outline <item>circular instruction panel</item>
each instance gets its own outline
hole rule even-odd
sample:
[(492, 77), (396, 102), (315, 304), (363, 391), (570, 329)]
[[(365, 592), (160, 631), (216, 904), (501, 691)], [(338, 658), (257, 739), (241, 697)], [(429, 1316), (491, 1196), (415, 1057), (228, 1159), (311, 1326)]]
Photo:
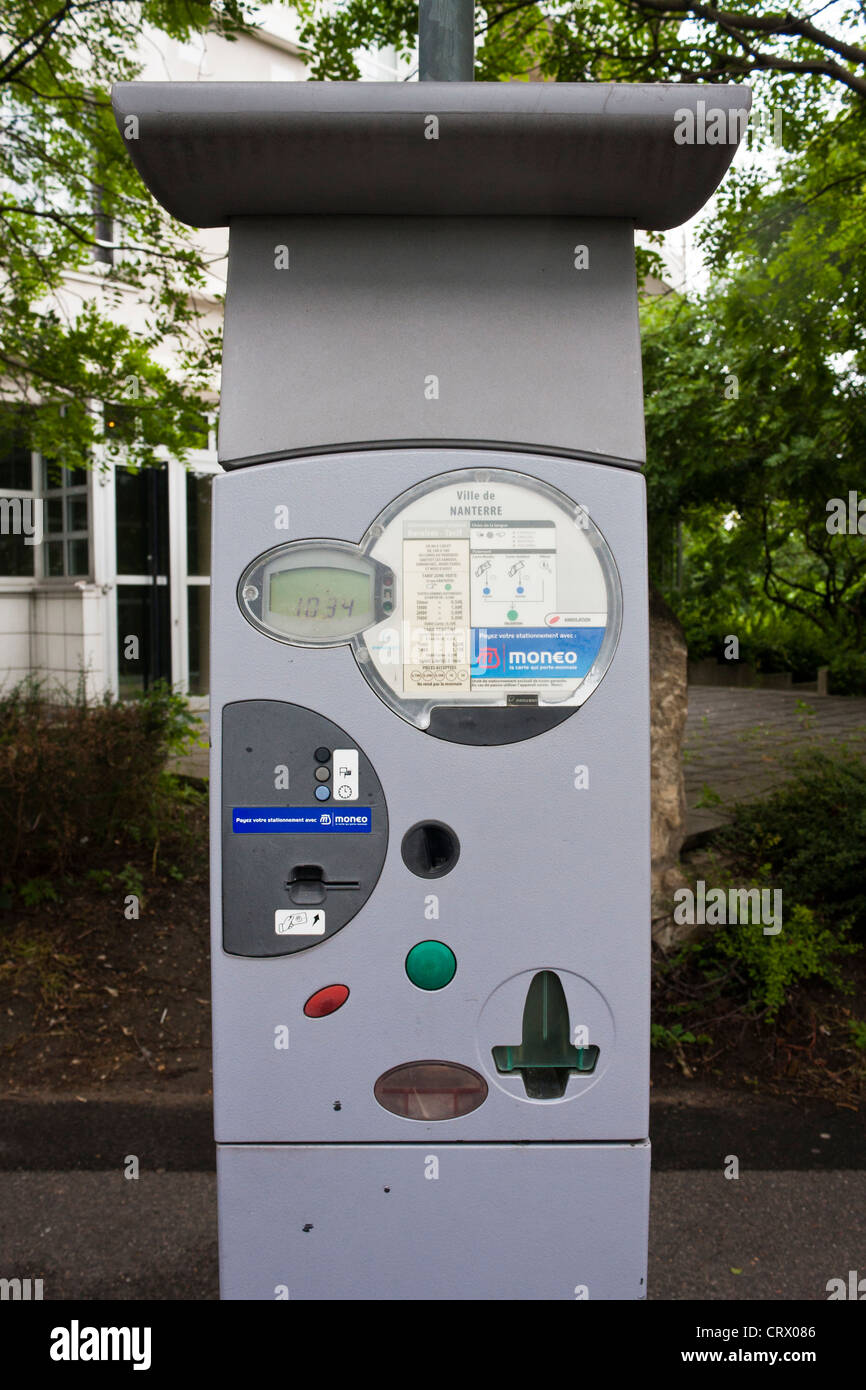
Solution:
[(558, 490), (527, 475), (505, 470), (472, 469), (440, 475), (414, 486), (390, 503), (360, 542), (359, 550), (392, 580), (388, 610), (350, 639), (361, 669), (376, 693), (399, 715), (427, 732), (457, 742), (502, 743), (530, 737), (561, 721), (584, 702), (602, 679), (615, 653), (621, 621), (621, 589), (615, 562), (605, 539), (585, 510)]

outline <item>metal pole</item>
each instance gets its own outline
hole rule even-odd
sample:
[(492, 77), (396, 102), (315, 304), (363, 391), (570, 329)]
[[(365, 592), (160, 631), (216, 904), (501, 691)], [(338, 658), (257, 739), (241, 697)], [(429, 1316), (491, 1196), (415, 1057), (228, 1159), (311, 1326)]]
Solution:
[(419, 81), (472, 81), (474, 74), (474, 0), (419, 0)]

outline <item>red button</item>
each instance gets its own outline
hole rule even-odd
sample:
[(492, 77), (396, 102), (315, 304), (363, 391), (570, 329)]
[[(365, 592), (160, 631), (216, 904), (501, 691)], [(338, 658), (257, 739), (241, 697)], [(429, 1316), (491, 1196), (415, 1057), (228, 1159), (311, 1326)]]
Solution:
[(306, 1016), (314, 1018), (323, 1017), (331, 1014), (340, 1008), (345, 1003), (349, 996), (349, 988), (342, 984), (335, 984), (321, 989), (313, 994), (307, 1001), (303, 1011)]

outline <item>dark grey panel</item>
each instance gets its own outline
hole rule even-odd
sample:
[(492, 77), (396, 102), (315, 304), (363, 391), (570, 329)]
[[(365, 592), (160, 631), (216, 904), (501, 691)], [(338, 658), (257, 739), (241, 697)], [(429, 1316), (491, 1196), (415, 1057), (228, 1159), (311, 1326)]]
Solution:
[[(538, 214), (625, 218), (644, 228), (669, 228), (693, 217), (716, 188), (733, 157), (737, 138), (722, 144), (676, 144), (674, 137), (676, 113), (704, 102), (707, 110), (748, 111), (752, 94), (747, 86), (523, 83), (170, 83), (118, 83), (112, 93), (116, 119), (132, 159), (154, 196), (178, 219), (199, 226), (226, 225), (232, 217), (296, 214)], [(439, 119), (438, 139), (425, 138), (425, 116)]]
[[(632, 228), (625, 222), (539, 217), (398, 217), (242, 218), (232, 224), (220, 404), (219, 455), (223, 464), (343, 443), (413, 439), (527, 440), (550, 449), (585, 451), (638, 462), (645, 456), (637, 295)], [(575, 247), (587, 248), (588, 268), (575, 268)], [(278, 269), (280, 246), (289, 254), (289, 269)], [(435, 376), (437, 396), (431, 399), (427, 385)]]
[(445, 705), (435, 707), (431, 713), (430, 723), (426, 731), (429, 735), (458, 743), (487, 746), (506, 744), (536, 737), (561, 723), (577, 712), (577, 707), (562, 709), (551, 709), (528, 705), (517, 705), (506, 707), (479, 707), (474, 709), (466, 706)]
[[(222, 714), (222, 840), (223, 948), (231, 954), (260, 957), (285, 955), (308, 949), (335, 935), (356, 915), (372, 893), (381, 872), (388, 844), (388, 816), (381, 784), (369, 760), (359, 747), (357, 802), (316, 802), (317, 770), (316, 750), (357, 748), (356, 740), (332, 722), (307, 708), (275, 700), (246, 700), (226, 705)], [(233, 807), (314, 807), (334, 813), (369, 806), (373, 828), (367, 833), (337, 832), (240, 834), (233, 831)], [(277, 911), (313, 915), (317, 910), (325, 914), (325, 930), (303, 935), (278, 935), (274, 926)], [(288, 790), (275, 790), (275, 769), (288, 767)]]

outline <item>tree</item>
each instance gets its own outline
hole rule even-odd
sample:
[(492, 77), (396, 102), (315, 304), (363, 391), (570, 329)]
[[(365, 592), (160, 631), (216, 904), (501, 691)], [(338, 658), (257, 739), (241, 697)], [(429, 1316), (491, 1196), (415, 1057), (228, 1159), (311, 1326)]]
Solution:
[[(219, 358), (219, 335), (203, 327), (195, 293), (206, 284), (202, 255), (187, 231), (165, 215), (138, 178), (114, 124), (107, 91), (112, 81), (133, 79), (140, 69), (137, 53), (144, 25), (178, 40), (213, 27), (230, 40), (245, 29), (253, 7), (249, 0), (142, 0), (132, 4), (107, 0), (0, 0), (0, 394), (7, 429), (21, 428), (21, 404), (41, 407), (27, 413), (28, 444), (65, 466), (88, 465), (103, 428), (93, 404), (120, 405), (110, 415), (122, 432), (129, 462), (147, 462), (158, 444), (181, 456), (201, 432), (203, 410)], [(146, 307), (145, 320), (133, 330), (123, 322), (123, 310), (131, 290)], [(73, 291), (66, 276), (69, 271), (97, 272), (92, 292)], [(166, 344), (174, 350), (175, 368), (163, 365)]]
[[(644, 353), (649, 443), (648, 492), (657, 531), (676, 517), (686, 529), (684, 588), (672, 597), (684, 618), (693, 652), (720, 647), (725, 632), (745, 634), (759, 651), (793, 666), (829, 664), (839, 690), (866, 686), (866, 548), (857, 516), (851, 533), (849, 494), (864, 495), (862, 467), (866, 437), (866, 255), (862, 242), (864, 180), (866, 176), (866, 110), (854, 98), (801, 149), (783, 159), (771, 183), (748, 173), (735, 180), (702, 237), (714, 279), (706, 296), (690, 301), (672, 295), (644, 305)], [(837, 525), (843, 500), (846, 525)]]
[[(833, 5), (834, 25), (822, 27), (808, 15), (800, 15), (765, 0), (749, 5), (718, 6), (679, 0), (496, 0), (477, 10), (477, 77), (488, 81), (515, 78), (534, 70), (549, 79), (563, 81), (741, 81), (759, 73), (774, 79), (796, 78), (804, 105), (811, 95), (802, 83), (815, 79), (866, 96), (866, 45), (856, 31), (866, 15), (863, 4)], [(354, 50), (392, 44), (408, 53), (417, 41), (417, 4), (412, 0), (347, 0), (336, 7), (324, 0), (300, 0), (298, 8), (308, 21), (302, 38), (312, 49), (314, 77), (357, 78)]]

